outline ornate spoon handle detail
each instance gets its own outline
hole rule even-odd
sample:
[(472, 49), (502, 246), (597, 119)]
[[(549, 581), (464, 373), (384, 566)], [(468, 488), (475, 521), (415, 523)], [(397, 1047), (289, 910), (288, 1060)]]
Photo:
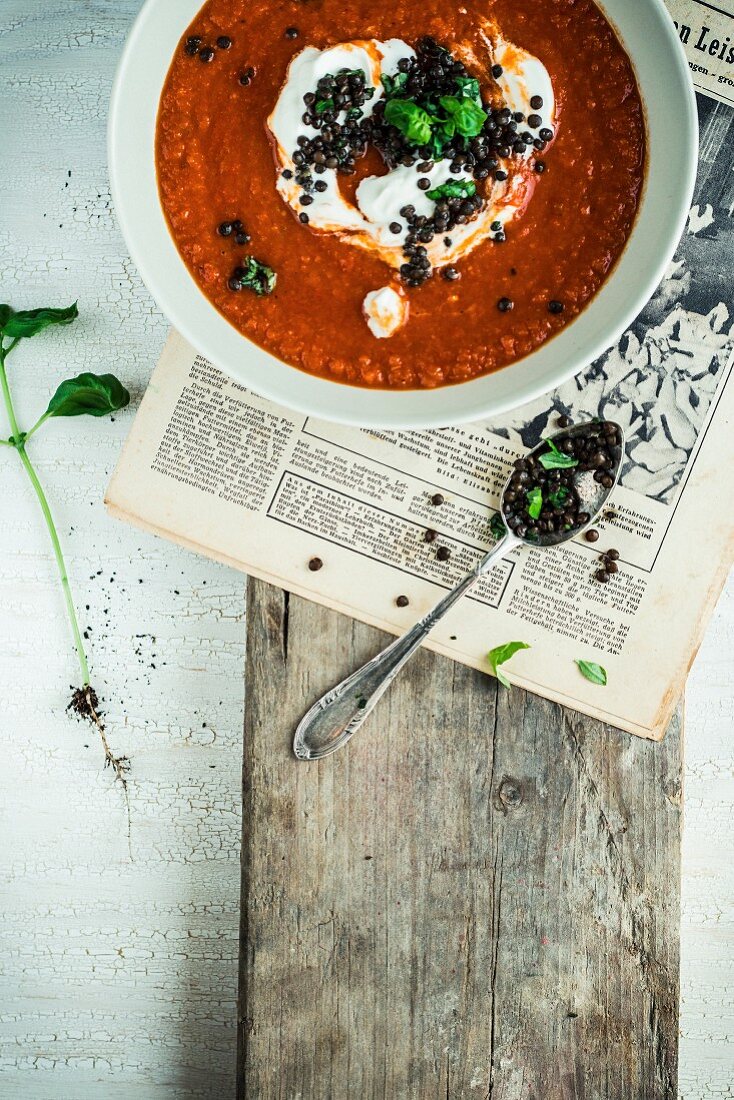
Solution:
[(346, 743), (360, 726), (409, 659), (448, 610), (499, 560), (521, 543), (509, 532), (453, 590), (444, 596), (437, 605), (407, 632), (390, 644), (381, 652), (321, 697), (302, 718), (295, 732), (293, 749), (296, 756), (303, 760), (319, 759), (335, 751)]

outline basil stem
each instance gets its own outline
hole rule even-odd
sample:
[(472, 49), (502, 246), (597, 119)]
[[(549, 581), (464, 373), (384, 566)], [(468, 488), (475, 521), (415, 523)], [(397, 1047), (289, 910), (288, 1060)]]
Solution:
[(5, 366), (7, 358), (20, 338), (16, 337), (6, 348), (0, 339), (0, 386), (12, 434), (9, 440), (3, 442), (8, 443), (15, 448), (36, 494), (50, 537), (61, 581), (67, 611), (85, 689), (90, 683), (89, 667), (81, 635), (64, 557), (55, 523), (43, 488), (25, 449), (26, 435), (20, 431), (15, 412), (9, 387)]

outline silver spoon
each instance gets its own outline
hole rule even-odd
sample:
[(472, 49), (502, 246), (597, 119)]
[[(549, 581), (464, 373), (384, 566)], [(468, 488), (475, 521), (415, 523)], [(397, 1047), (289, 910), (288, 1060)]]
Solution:
[[(299, 760), (317, 760), (344, 746), (365, 720), (388, 687), (434, 627), (468, 590), (500, 560), (516, 547), (524, 544), (539, 548), (549, 548), (574, 538), (592, 525), (617, 483), (624, 451), (624, 432), (615, 422), (596, 420), (560, 430), (547, 437), (523, 459), (532, 459), (545, 450), (547, 439), (559, 444), (571, 437), (603, 431), (607, 423), (616, 429), (616, 441), (610, 448), (614, 462), (611, 472), (613, 485), (605, 487), (594, 479), (594, 470), (577, 473), (574, 479), (574, 487), (581, 501), (581, 510), (589, 514), (588, 522), (569, 531), (541, 533), (529, 538), (527, 534), (519, 535), (508, 527), (504, 536), (478, 563), (468, 575), (414, 626), (364, 665), (322, 696), (304, 715), (295, 732), (293, 750)], [(503, 489), (501, 500), (502, 516), (507, 526), (509, 502), (506, 497), (517, 472), (514, 468)]]

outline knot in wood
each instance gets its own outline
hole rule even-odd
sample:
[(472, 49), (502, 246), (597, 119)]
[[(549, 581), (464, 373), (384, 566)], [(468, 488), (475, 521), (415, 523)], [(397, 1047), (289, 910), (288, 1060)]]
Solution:
[(505, 806), (511, 807), (515, 807), (521, 804), (523, 800), (523, 794), (520, 785), (511, 779), (504, 779), (499, 788), (499, 795), (500, 799)]

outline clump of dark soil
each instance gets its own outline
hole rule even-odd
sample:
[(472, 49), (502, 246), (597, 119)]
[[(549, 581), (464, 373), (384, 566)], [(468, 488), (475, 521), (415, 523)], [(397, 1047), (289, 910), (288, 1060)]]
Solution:
[(79, 719), (90, 723), (98, 730), (104, 751), (105, 761), (105, 767), (110, 767), (114, 771), (116, 779), (120, 781), (127, 797), (127, 774), (130, 769), (130, 762), (127, 756), (118, 756), (113, 753), (108, 741), (97, 694), (91, 684), (72, 689), (72, 697), (66, 709), (71, 712)]

